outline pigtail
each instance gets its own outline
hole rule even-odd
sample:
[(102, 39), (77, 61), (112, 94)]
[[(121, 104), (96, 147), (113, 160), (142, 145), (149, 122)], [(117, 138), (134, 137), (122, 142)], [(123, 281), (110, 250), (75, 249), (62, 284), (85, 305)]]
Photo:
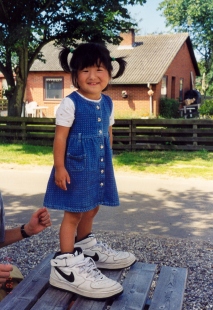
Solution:
[(111, 77), (114, 79), (120, 77), (124, 73), (127, 63), (124, 59), (124, 57), (120, 57), (116, 58), (111, 58), (112, 61), (117, 61), (119, 65), (119, 69), (115, 76)]
[(70, 67), (68, 63), (68, 56), (70, 52), (70, 49), (66, 47), (62, 47), (64, 48), (60, 51), (59, 56), (59, 61), (62, 68), (65, 72), (70, 73), (71, 71)]

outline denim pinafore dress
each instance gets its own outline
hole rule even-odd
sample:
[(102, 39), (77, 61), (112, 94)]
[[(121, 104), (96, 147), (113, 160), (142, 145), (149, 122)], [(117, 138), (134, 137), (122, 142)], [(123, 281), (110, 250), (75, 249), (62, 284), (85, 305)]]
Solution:
[(97, 205), (115, 206), (119, 206), (119, 199), (114, 174), (112, 162), (112, 152), (110, 146), (109, 131), (109, 120), (112, 110), (112, 102), (110, 97), (102, 94), (100, 102), (93, 102), (82, 97), (76, 91), (67, 96), (74, 102), (75, 108), (75, 119), (73, 123), (68, 136), (65, 157), (65, 166), (69, 174), (71, 181), (67, 186), (67, 191), (63, 190), (56, 186), (54, 177), (55, 171), (53, 166), (44, 199), (44, 206), (49, 208), (74, 212), (85, 212), (94, 209)]

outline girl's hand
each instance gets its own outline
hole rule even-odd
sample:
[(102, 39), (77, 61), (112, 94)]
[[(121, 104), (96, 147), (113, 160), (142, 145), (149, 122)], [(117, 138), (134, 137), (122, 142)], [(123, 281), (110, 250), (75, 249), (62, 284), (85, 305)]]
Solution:
[(55, 171), (55, 184), (60, 188), (63, 190), (67, 190), (67, 183), (70, 184), (70, 177), (66, 169), (64, 168), (57, 168)]

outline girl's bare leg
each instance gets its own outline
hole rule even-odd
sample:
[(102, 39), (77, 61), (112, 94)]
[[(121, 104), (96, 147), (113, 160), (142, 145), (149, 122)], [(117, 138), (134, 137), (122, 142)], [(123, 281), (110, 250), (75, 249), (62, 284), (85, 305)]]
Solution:
[(82, 213), (77, 213), (69, 212), (65, 211), (64, 214), (60, 229), (60, 244), (61, 252), (62, 254), (66, 252), (72, 252), (74, 251), (75, 235), (78, 225), (81, 220), (82, 216)]
[(92, 232), (92, 230), (93, 220), (95, 216), (99, 210), (99, 206), (98, 205), (95, 209), (82, 213), (82, 216), (77, 228), (77, 235), (76, 240), (77, 242), (81, 240), (86, 237), (86, 236)]

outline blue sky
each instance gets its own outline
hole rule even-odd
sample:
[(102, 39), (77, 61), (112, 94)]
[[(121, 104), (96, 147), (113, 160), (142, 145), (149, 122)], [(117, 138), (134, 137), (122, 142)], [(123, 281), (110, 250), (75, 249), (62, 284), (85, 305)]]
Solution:
[(138, 22), (138, 27), (140, 30), (139, 34), (143, 35), (153, 33), (153, 32), (157, 33), (164, 32), (164, 33), (169, 32), (170, 28), (166, 28), (165, 23), (165, 19), (162, 15), (162, 11), (158, 11), (156, 10), (159, 4), (163, 0), (147, 0), (147, 4), (146, 2), (143, 6), (138, 5), (130, 6), (129, 4), (128, 9), (131, 14), (131, 17), (135, 19), (134, 20)]

